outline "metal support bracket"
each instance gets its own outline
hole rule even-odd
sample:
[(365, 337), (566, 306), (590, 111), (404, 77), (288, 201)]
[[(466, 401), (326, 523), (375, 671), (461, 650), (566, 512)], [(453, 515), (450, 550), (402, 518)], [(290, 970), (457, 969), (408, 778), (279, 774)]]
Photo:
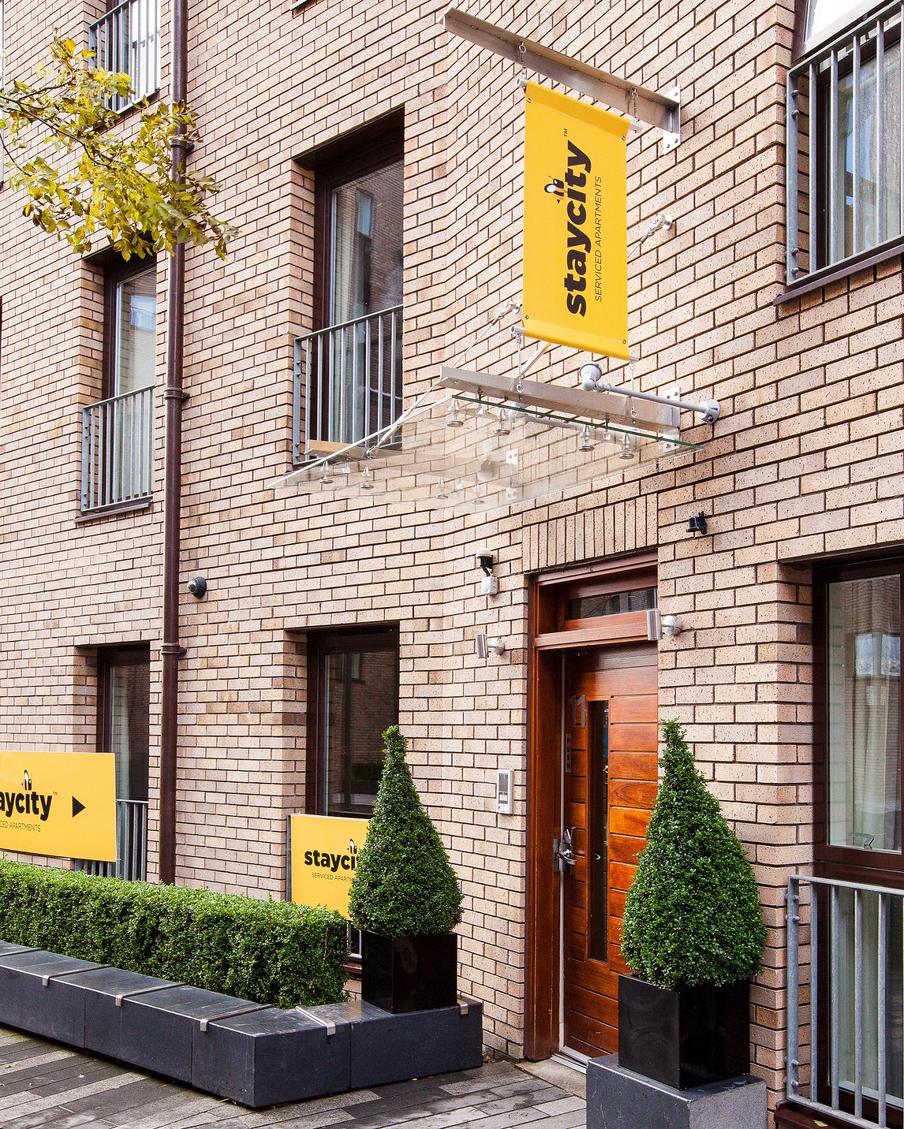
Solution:
[(41, 978), (42, 987), (48, 987), (51, 981), (87, 972), (113, 967), (108, 964), (98, 964), (90, 968), (83, 968), (45, 974)]
[(478, 45), (533, 71), (587, 95), (599, 102), (662, 131), (664, 152), (669, 153), (680, 144), (680, 89), (677, 85), (666, 92), (656, 92), (597, 69), (547, 47), (453, 8), (444, 15), (444, 27), (450, 33)]
[(334, 1036), (336, 1032), (336, 1024), (332, 1020), (328, 1020), (300, 1006), (296, 1006), (295, 1010), (301, 1013), (321, 1026), (325, 1028), (327, 1038)]
[(458, 1004), (460, 1016), (461, 1017), (467, 1016), (469, 1013), (469, 1003), (463, 999), (459, 999)]
[(156, 992), (178, 987), (187, 986), (184, 982), (177, 982), (143, 988), (116, 994), (114, 1000), (115, 1006), (122, 1008), (124, 1000), (137, 996)]
[(208, 1029), (209, 1024), (251, 1013), (269, 1009), (271, 1005), (264, 1005), (250, 1004), (243, 1007), (233, 1009), (216, 1015), (203, 1018), (199, 1020), (199, 1028), (202, 1033), (206, 1033)]

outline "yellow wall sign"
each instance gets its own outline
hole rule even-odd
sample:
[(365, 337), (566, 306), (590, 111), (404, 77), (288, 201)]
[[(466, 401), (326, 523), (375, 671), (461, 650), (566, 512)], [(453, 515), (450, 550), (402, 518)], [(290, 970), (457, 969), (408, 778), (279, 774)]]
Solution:
[(0, 848), (35, 854), (103, 861), (116, 861), (116, 815), (115, 758), (112, 753), (38, 752), (0, 750)]
[(523, 311), (522, 326), (528, 336), (628, 360), (626, 164), (627, 119), (580, 102), (530, 82), (526, 88), (525, 125)]
[(331, 817), (301, 814), (290, 816), (290, 897), (292, 902), (336, 910), (345, 917), (349, 916), (348, 904), (350, 888), (357, 862), (357, 858), (367, 836), (369, 821), (358, 818)]

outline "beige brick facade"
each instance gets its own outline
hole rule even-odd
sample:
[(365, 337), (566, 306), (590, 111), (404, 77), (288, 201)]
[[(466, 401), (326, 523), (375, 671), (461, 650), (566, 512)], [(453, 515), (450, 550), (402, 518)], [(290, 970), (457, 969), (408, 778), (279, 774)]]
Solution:
[[(486, 335), (490, 317), (520, 290), (521, 97), (514, 67), (441, 31), (443, 6), (316, 0), (294, 11), (288, 1), (190, 0), (189, 93), (204, 134), (190, 161), (220, 181), (219, 212), (239, 228), (225, 265), (205, 250), (187, 254), (182, 576), (206, 575), (208, 599), (182, 596), (177, 881), (282, 897), (286, 816), (304, 803), (307, 630), (333, 625), (399, 623), (401, 724), (411, 740), (412, 769), (463, 883), (462, 991), (484, 1001), (487, 1045), (515, 1057), (524, 1053), (528, 641), (527, 574), (642, 549), (658, 550), (659, 610), (682, 616), (684, 633), (660, 642), (660, 711), (686, 723), (698, 762), (748, 849), (760, 883), (770, 940), (755, 992), (754, 1069), (777, 1095), (784, 1087), (784, 891), (788, 874), (812, 865), (810, 562), (826, 555), (904, 544), (902, 277), (897, 259), (777, 306), (772, 301), (784, 287), (784, 82), (793, 30), (792, 6), (759, 2), (530, 5), (489, 3), (473, 13), (656, 90), (681, 84), (683, 143), (667, 155), (652, 128), (629, 141), (629, 240), (637, 241), (658, 212), (676, 221), (631, 252), (629, 321), (641, 388), (719, 399), (723, 414), (713, 430), (684, 416), (682, 434), (704, 448), (628, 467), (611, 460), (590, 485), (487, 518), (416, 509), (401, 497), (335, 498), (274, 488), (291, 467), (292, 338), (313, 328), (313, 175), (303, 163), (310, 150), (392, 110), (405, 109), (404, 369), (406, 398), (424, 390), (444, 362), (508, 373), (515, 349), (506, 327)], [(93, 748), (96, 647), (146, 640), (152, 653), (151, 858), (153, 871), (159, 701), (166, 264), (160, 263), (155, 492), (150, 510), (79, 523), (80, 407), (100, 398), (101, 312), (98, 272), (31, 228), (8, 189), (0, 195), (0, 294), (3, 299), (0, 670), (0, 739), (5, 747)], [(5, 14), (6, 75), (29, 72), (54, 26), (84, 36), (93, 13), (84, 4), (7, 2)], [(556, 346), (532, 378), (574, 387), (580, 355)], [(498, 557), (499, 597), (478, 597), (472, 546), (485, 542)], [(515, 813), (497, 816), (492, 798), (495, 767), (515, 769)], [(475, 632), (503, 635), (509, 650), (489, 664), (474, 655)], [(709, 536), (689, 537), (685, 523), (698, 509), (707, 512)]]

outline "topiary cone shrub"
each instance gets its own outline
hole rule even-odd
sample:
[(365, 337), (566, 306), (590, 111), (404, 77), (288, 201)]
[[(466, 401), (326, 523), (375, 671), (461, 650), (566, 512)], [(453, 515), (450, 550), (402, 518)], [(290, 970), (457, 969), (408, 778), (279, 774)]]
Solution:
[(665, 746), (661, 761), (664, 772), (647, 837), (626, 902), (621, 945), (625, 961), (638, 976), (665, 990), (707, 984), (719, 988), (748, 978), (760, 970), (766, 931), (762, 921), (756, 881), (744, 848), (720, 812), (719, 805), (696, 768), (682, 728), (676, 720), (663, 722)]
[(393, 1013), (451, 1007), (457, 1002), (457, 938), (451, 931), (460, 920), (462, 896), (459, 885), (436, 830), (421, 803), (405, 761), (406, 741), (396, 725), (384, 732), (385, 762), (365, 843), (357, 863), (350, 894), (350, 916), (362, 932), (362, 1000)]
[(398, 726), (392, 726), (383, 733), (385, 760), (365, 843), (358, 858), (350, 893), (349, 907), (352, 921), (358, 928), (387, 937), (436, 935), (451, 931), (460, 920), (462, 896), (457, 879), (435, 827), (422, 805), (405, 760), (407, 743)]

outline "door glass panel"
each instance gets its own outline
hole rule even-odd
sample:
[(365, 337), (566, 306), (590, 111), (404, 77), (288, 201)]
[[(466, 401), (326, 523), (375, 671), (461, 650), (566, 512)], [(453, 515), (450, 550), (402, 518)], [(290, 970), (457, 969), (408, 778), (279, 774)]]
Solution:
[(900, 635), (901, 611), (899, 575), (893, 575), (835, 582), (828, 587), (827, 675), (828, 691), (828, 841), (832, 845), (886, 852), (901, 850), (901, 828)]
[(120, 282), (116, 288), (114, 377), (113, 396), (153, 386), (156, 358), (156, 274), (153, 266)]
[(117, 799), (147, 801), (148, 796), (149, 724), (149, 662), (137, 659), (133, 662), (117, 661), (109, 666), (107, 688), (109, 749), (116, 757)]
[(357, 652), (324, 655), (324, 695), (323, 710), (325, 781), (324, 813), (328, 815), (367, 815), (371, 813), (383, 764), (382, 732), (398, 721), (398, 659), (395, 651)]
[(609, 737), (608, 702), (598, 701), (590, 705), (589, 785), (590, 793), (588, 867), (589, 873), (589, 932), (588, 955), (595, 960), (608, 961), (608, 815)]
[(344, 327), (329, 334), (327, 403), (331, 438), (339, 442), (352, 442), (392, 422), (400, 412), (401, 334), (394, 314), (376, 318), (370, 316), (402, 305), (403, 238), (402, 233), (403, 163), (397, 162), (333, 189), (331, 196), (330, 298), (329, 325)]
[(332, 193), (331, 292), (330, 323), (334, 325), (402, 303), (402, 216), (403, 164), (398, 162), (337, 187)]
[(607, 593), (574, 598), (568, 601), (566, 619), (577, 619), (592, 618), (635, 611), (652, 609), (657, 606), (657, 589), (652, 587), (630, 591)]

